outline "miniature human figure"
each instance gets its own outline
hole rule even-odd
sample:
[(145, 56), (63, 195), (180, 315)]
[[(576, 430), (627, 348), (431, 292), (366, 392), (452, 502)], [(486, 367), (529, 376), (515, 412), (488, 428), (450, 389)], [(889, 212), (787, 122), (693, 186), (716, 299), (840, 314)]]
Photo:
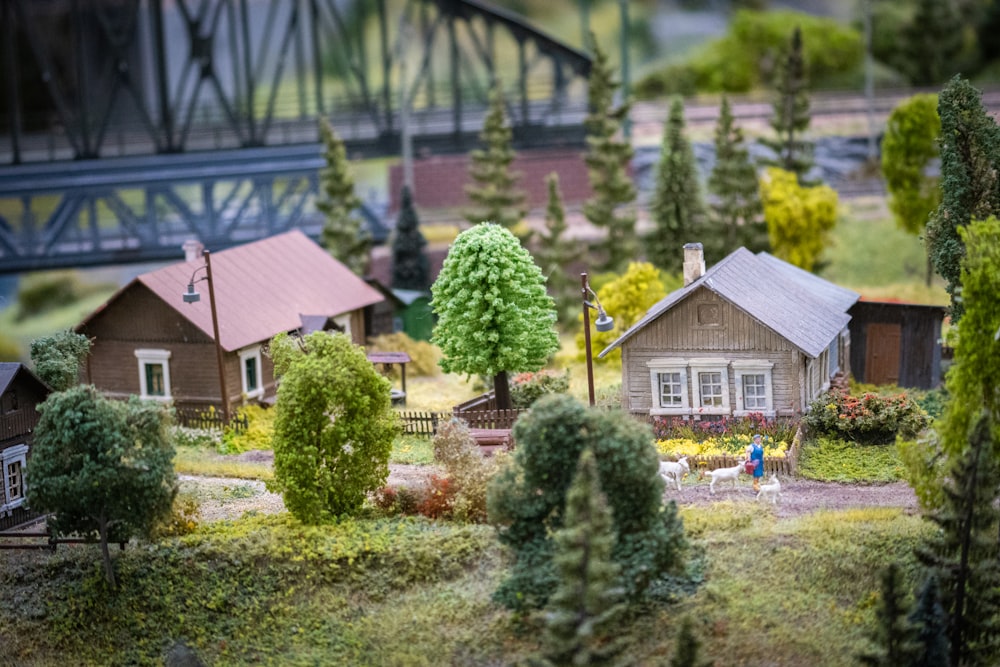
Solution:
[(748, 460), (757, 462), (753, 472), (753, 487), (754, 491), (760, 491), (760, 481), (764, 474), (764, 449), (762, 443), (762, 436), (759, 434), (754, 434), (750, 445), (746, 448), (746, 456)]

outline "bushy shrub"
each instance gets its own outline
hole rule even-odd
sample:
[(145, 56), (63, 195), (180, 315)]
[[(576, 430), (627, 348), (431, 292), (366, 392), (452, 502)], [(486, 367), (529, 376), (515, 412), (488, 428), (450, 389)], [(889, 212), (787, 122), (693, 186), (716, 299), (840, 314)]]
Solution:
[(239, 413), (247, 419), (247, 427), (243, 429), (226, 428), (218, 449), (221, 454), (236, 454), (252, 450), (272, 450), (272, 438), (276, 414), (275, 410), (259, 405), (248, 405), (239, 409)]
[(430, 475), (429, 482), (416, 508), (416, 512), (431, 519), (447, 518), (451, 517), (453, 501), (458, 489), (449, 476)]
[(469, 433), (468, 427), (463, 420), (452, 419), (439, 427), (438, 431), (434, 438), (434, 459), (446, 468), (449, 479), (454, 483), (455, 491), (452, 501), (452, 517), (459, 521), (482, 522), (487, 521), (487, 489), (489, 481), (496, 472), (503, 458), (502, 454), (495, 455), (491, 458), (484, 458), (478, 446)]
[(187, 535), (195, 531), (200, 519), (200, 506), (196, 497), (188, 493), (180, 493), (175, 496), (169, 514), (159, 519), (154, 525), (151, 531), (150, 538), (155, 541), (166, 538)]
[(612, 508), (615, 523), (616, 541), (612, 556), (621, 568), (620, 584), (632, 600), (643, 596), (652, 581), (665, 576), (681, 562), (685, 539), (675, 503), (663, 504), (663, 482), (658, 473), (659, 461), (649, 426), (619, 411), (590, 410), (571, 397), (558, 394), (543, 397), (517, 421), (512, 434), (517, 445), (512, 456), (489, 483), (487, 497), (489, 520), (499, 527), (499, 540), (514, 551), (515, 561), (507, 577), (493, 597), (510, 608), (522, 610), (543, 606), (555, 588), (557, 578), (552, 560), (552, 534), (563, 526), (566, 491), (570, 484), (581, 452), (587, 447), (595, 453), (601, 486)]
[(803, 422), (812, 434), (835, 436), (848, 439), (861, 444), (886, 444), (895, 442), (897, 434), (906, 439), (914, 439), (929, 423), (928, 417), (916, 402), (904, 393), (891, 396), (881, 396), (872, 392), (856, 396), (842, 390), (831, 390), (823, 394), (811, 404)]
[(562, 373), (556, 371), (543, 369), (536, 372), (526, 372), (515, 375), (510, 382), (510, 393), (514, 408), (521, 409), (527, 408), (544, 395), (554, 393), (567, 393), (569, 389), (569, 370)]
[[(367, 346), (368, 351), (393, 352), (404, 352), (408, 354), (411, 360), (406, 366), (407, 376), (434, 376), (440, 373), (439, 360), (442, 354), (438, 347), (427, 341), (416, 341), (404, 332), (396, 332), (391, 334), (385, 334), (370, 338)], [(401, 370), (398, 365), (392, 368), (393, 376), (397, 378), (401, 375)]]
[(709, 440), (748, 439), (743, 446), (744, 450), (750, 436), (760, 433), (766, 441), (777, 443), (781, 442), (792, 443), (798, 428), (799, 420), (791, 417), (779, 417), (769, 418), (760, 413), (753, 413), (745, 416), (723, 418), (716, 420), (702, 420), (698, 421), (676, 417), (665, 417), (659, 416), (653, 418), (653, 430), (656, 440), (690, 440), (701, 443)]

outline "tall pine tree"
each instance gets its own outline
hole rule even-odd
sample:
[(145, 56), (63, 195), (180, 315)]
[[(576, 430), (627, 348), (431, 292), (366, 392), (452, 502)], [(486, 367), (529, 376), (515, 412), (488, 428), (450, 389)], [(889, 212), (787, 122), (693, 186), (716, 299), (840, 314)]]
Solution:
[(636, 189), (628, 174), (627, 170), (634, 153), (632, 146), (619, 133), (630, 106), (628, 99), (616, 108), (613, 104), (614, 93), (619, 84), (614, 81), (608, 57), (591, 34), (594, 53), (588, 91), (589, 114), (585, 120), (587, 151), (585, 158), (593, 194), (583, 207), (584, 214), (588, 221), (599, 229), (606, 231), (606, 237), (595, 249), (604, 261), (593, 261), (601, 271), (620, 272), (637, 256), (636, 213), (632, 205), (636, 198)]
[(392, 288), (422, 291), (428, 290), (430, 285), (429, 261), (424, 249), (428, 243), (419, 228), (419, 220), (413, 204), (411, 192), (409, 186), (403, 186), (401, 204), (392, 241)]
[(610, 507), (601, 487), (594, 453), (586, 448), (580, 455), (574, 480), (567, 491), (564, 526), (554, 534), (555, 549), (553, 558), (560, 581), (547, 606), (545, 640), (548, 658), (554, 665), (611, 665), (623, 649), (621, 633), (617, 632), (620, 618), (625, 610), (623, 589), (618, 585), (619, 568), (612, 555), (616, 537)]
[(945, 505), (929, 516), (939, 529), (917, 550), (917, 557), (941, 583), (942, 605), (948, 617), (947, 633), (950, 648), (949, 665), (975, 667), (986, 667), (1000, 663), (1000, 557), (998, 553), (997, 530), (1000, 514), (996, 504), (1000, 487), (1000, 470), (997, 459), (999, 447), (995, 425), (988, 412), (984, 410), (969, 434), (969, 447), (953, 465), (945, 496)]
[(559, 176), (554, 172), (547, 177), (548, 197), (546, 210), (544, 231), (535, 233), (536, 248), (535, 255), (536, 261), (547, 280), (547, 290), (555, 303), (559, 321), (564, 328), (574, 320), (576, 311), (580, 308), (579, 282), (568, 273), (568, 267), (579, 260), (583, 254), (579, 244), (566, 237), (568, 226), (565, 219), (565, 212), (559, 188)]
[(873, 667), (899, 667), (911, 664), (916, 654), (916, 632), (907, 617), (907, 607), (903, 590), (902, 573), (897, 563), (890, 563), (881, 574), (881, 594), (876, 611), (876, 625), (872, 635), (873, 643), (878, 647), (877, 651), (866, 652), (858, 657), (861, 664)]
[(718, 122), (715, 131), (715, 163), (708, 181), (711, 214), (709, 232), (700, 239), (704, 246), (706, 261), (712, 265), (737, 248), (742, 246), (755, 253), (770, 250), (767, 225), (764, 219), (756, 169), (750, 158), (741, 128), (735, 124), (728, 98), (723, 95)]
[(775, 158), (764, 163), (795, 173), (800, 183), (813, 165), (813, 144), (803, 138), (811, 120), (801, 30), (797, 26), (793, 33), (789, 50), (783, 59), (778, 61), (774, 86), (776, 94), (773, 105), (773, 113), (770, 124), (777, 136), (772, 139), (762, 138), (761, 142), (775, 153)]
[(370, 235), (354, 212), (362, 203), (356, 195), (354, 181), (343, 142), (327, 119), (321, 118), (320, 131), (326, 165), (319, 173), (320, 196), (316, 204), (317, 209), (324, 214), (325, 220), (320, 238), (321, 244), (330, 254), (360, 276), (365, 274), (369, 266), (371, 241)]
[(927, 239), (931, 259), (937, 272), (946, 282), (946, 288), (951, 296), (951, 320), (956, 323), (962, 318), (964, 306), (959, 296), (961, 284), (961, 264), (966, 252), (958, 231), (972, 220), (984, 220), (1000, 212), (1000, 129), (982, 104), (981, 93), (966, 80), (956, 75), (939, 94), (938, 112), (941, 122), (940, 146), (941, 166), (941, 202), (927, 224)]
[(510, 169), (515, 157), (515, 152), (512, 146), (512, 131), (508, 122), (501, 84), (498, 80), (491, 91), (489, 108), (480, 136), (484, 148), (471, 151), (469, 173), (473, 183), (465, 187), (467, 195), (474, 207), (465, 213), (466, 220), (472, 224), (483, 222), (493, 222), (509, 229), (513, 228), (525, 215), (525, 194), (516, 188), (520, 175)]
[(956, 71), (955, 62), (963, 48), (964, 30), (961, 17), (952, 0), (916, 0), (912, 21), (901, 30), (900, 40), (911, 84), (919, 86), (939, 86)]
[(685, 134), (684, 106), (680, 97), (674, 97), (664, 129), (660, 157), (657, 169), (655, 190), (650, 211), (656, 229), (646, 239), (647, 256), (657, 267), (670, 273), (679, 273), (682, 267), (684, 243), (701, 241), (704, 234), (705, 210), (692, 147)]
[(669, 667), (710, 667), (713, 663), (709, 661), (702, 661), (700, 656), (701, 652), (701, 641), (696, 635), (693, 622), (690, 616), (684, 616), (678, 635), (674, 652), (669, 663)]

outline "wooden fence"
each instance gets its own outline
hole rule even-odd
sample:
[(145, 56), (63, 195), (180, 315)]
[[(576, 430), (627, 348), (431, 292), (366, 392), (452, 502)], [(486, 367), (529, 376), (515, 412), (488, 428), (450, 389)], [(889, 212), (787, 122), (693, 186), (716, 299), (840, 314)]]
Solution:
[[(175, 414), (177, 423), (184, 427), (211, 430), (223, 430), (223, 419), (220, 411), (214, 411), (191, 408), (175, 408)], [(230, 425), (237, 433), (245, 431), (248, 427), (249, 421), (246, 416), (237, 412), (231, 416)]]
[[(775, 474), (786, 476), (793, 475), (797, 467), (801, 440), (803, 436), (801, 424), (796, 432), (791, 445), (783, 457), (764, 457), (764, 471), (766, 477)], [(697, 475), (699, 472), (734, 466), (745, 459), (741, 456), (733, 455), (715, 455), (711, 456), (688, 456), (688, 464), (693, 475)]]
[(405, 434), (428, 437), (432, 437), (436, 434), (438, 425), (453, 418), (463, 419), (471, 429), (511, 429), (516, 419), (526, 410), (510, 409), (508, 410), (471, 410), (462, 412), (424, 411), (400, 411), (399, 414)]
[[(58, 537), (47, 531), (28, 531), (10, 531), (0, 532), (0, 550), (9, 550), (13, 549), (24, 550), (44, 550), (55, 551), (59, 544), (95, 544), (99, 541), (91, 538), (69, 537)], [(120, 549), (124, 551), (126, 542), (118, 542)]]

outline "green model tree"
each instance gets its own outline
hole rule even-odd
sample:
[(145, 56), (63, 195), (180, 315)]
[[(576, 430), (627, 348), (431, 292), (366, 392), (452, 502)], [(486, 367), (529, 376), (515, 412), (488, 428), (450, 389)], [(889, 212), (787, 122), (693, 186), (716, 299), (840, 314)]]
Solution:
[(493, 222), (511, 230), (526, 214), (524, 206), (525, 194), (516, 187), (520, 175), (510, 169), (515, 157), (515, 152), (512, 147), (512, 131), (508, 124), (504, 99), (501, 85), (498, 81), (490, 92), (489, 109), (479, 138), (485, 148), (472, 151), (470, 155), (469, 173), (473, 183), (465, 188), (474, 209), (465, 213), (466, 220), (473, 224), (484, 222)]
[(574, 314), (581, 306), (581, 297), (579, 283), (568, 271), (568, 267), (580, 260), (584, 253), (580, 244), (566, 237), (568, 226), (565, 219), (565, 212), (559, 189), (559, 176), (553, 172), (547, 178), (548, 195), (544, 230), (535, 234), (536, 249), (534, 255), (541, 270), (547, 281), (547, 288), (554, 301), (559, 321), (565, 328), (573, 319)]
[(794, 173), (769, 166), (761, 182), (761, 194), (770, 242), (775, 256), (808, 271), (814, 270), (827, 243), (827, 239), (837, 220), (837, 192), (826, 186), (802, 187)]
[(388, 460), (399, 425), (390, 400), (391, 384), (368, 360), (363, 349), (353, 344), (346, 334), (318, 331), (299, 339), (281, 333), (273, 339), (270, 347), (276, 375), (280, 379), (273, 436), (274, 476), (268, 488), (282, 494), (286, 508), (303, 523), (316, 524), (354, 513), (362, 506), (367, 493), (383, 486), (388, 475)]
[(803, 138), (811, 120), (805, 65), (802, 47), (801, 32), (797, 26), (793, 33), (789, 50), (778, 63), (775, 84), (775, 96), (770, 124), (777, 136), (772, 139), (762, 137), (761, 142), (776, 154), (776, 159), (765, 161), (769, 165), (779, 167), (796, 175), (800, 182), (813, 166), (813, 144)]
[(858, 656), (860, 664), (872, 667), (894, 667), (913, 664), (918, 650), (916, 630), (907, 618), (908, 612), (900, 567), (895, 563), (890, 563), (884, 570), (881, 577), (881, 592), (876, 609), (876, 623), (871, 636), (872, 641), (878, 648), (874, 651), (868, 651)]
[(754, 253), (770, 250), (767, 225), (764, 219), (757, 171), (749, 156), (741, 128), (735, 124), (728, 98), (723, 96), (715, 132), (715, 163), (708, 181), (711, 214), (709, 230), (698, 239), (703, 243), (707, 263), (714, 264), (739, 247), (744, 247)]
[(85, 335), (76, 333), (70, 330), (64, 330), (55, 334), (35, 339), (30, 343), (30, 353), (36, 375), (54, 391), (62, 391), (78, 385), (81, 365), (90, 351), (91, 342)]
[(701, 241), (705, 231), (705, 210), (697, 168), (690, 142), (685, 135), (684, 102), (676, 95), (672, 100), (668, 117), (664, 129), (660, 156), (656, 171), (656, 183), (650, 210), (655, 230), (646, 237), (646, 256), (659, 268), (670, 273), (679, 273), (682, 267), (683, 245), (689, 242)]
[(172, 463), (174, 452), (169, 435), (170, 413), (163, 404), (131, 397), (127, 402), (104, 398), (93, 386), (77, 386), (51, 394), (38, 408), (41, 414), (34, 436), (26, 487), (26, 500), (33, 509), (54, 514), (47, 523), (59, 535), (76, 534), (87, 537), (96, 535), (100, 544), (106, 580), (112, 588), (118, 586), (108, 543), (127, 541), (133, 537), (147, 537), (156, 522), (170, 512), (176, 489), (176, 481)]
[(553, 535), (566, 525), (567, 495), (582, 451), (589, 448), (594, 454), (601, 486), (611, 507), (615, 540), (611, 555), (621, 572), (618, 581), (629, 601), (641, 599), (652, 582), (667, 577), (682, 563), (686, 540), (674, 501), (664, 505), (658, 457), (649, 426), (619, 411), (592, 410), (566, 394), (550, 394), (539, 399), (515, 424), (512, 437), (517, 444), (511, 465), (504, 466), (489, 483), (487, 498), (489, 521), (498, 527), (500, 542), (513, 550), (514, 561), (493, 598), (510, 608), (521, 610), (543, 607), (558, 587), (560, 579), (553, 557), (555, 546)]
[(972, 220), (984, 220), (991, 216), (1000, 214), (1000, 182), (997, 177), (1000, 166), (1000, 130), (983, 105), (980, 92), (967, 81), (956, 75), (939, 94), (938, 114), (941, 121), (941, 202), (927, 224), (927, 239), (933, 264), (946, 283), (946, 289), (951, 296), (951, 320), (957, 323), (963, 316), (963, 303), (959, 296), (961, 285), (961, 264), (966, 252), (958, 231)]
[(420, 230), (418, 217), (412, 201), (412, 195), (409, 187), (403, 186), (401, 204), (392, 241), (392, 288), (422, 291), (428, 289), (430, 284), (430, 271), (428, 258), (424, 250), (428, 242)]
[(619, 567), (612, 557), (615, 538), (613, 519), (606, 497), (601, 489), (597, 466), (593, 452), (587, 448), (581, 453), (573, 481), (566, 493), (565, 525), (554, 534), (554, 562), (559, 582), (546, 610), (546, 624), (544, 642), (548, 659), (555, 665), (612, 665), (624, 648), (618, 628), (625, 609), (623, 590), (619, 582)]
[[(890, 198), (889, 206), (898, 226), (909, 233), (918, 236), (923, 234), (930, 216), (937, 208), (941, 199), (940, 178), (929, 171), (932, 162), (938, 158), (941, 126), (937, 111), (937, 94), (918, 94), (903, 101), (893, 109), (887, 121), (881, 149), (881, 166)], [(928, 254), (926, 281), (929, 287), (932, 275), (932, 263)]]
[(911, 84), (918, 86), (938, 86), (955, 73), (955, 61), (963, 49), (965, 32), (962, 20), (952, 0), (915, 0), (915, 7), (911, 21), (903, 29), (899, 36)]
[(914, 659), (909, 663), (909, 667), (932, 667), (948, 664), (949, 649), (947, 635), (947, 620), (941, 604), (938, 582), (936, 576), (930, 575), (924, 581), (908, 620), (915, 629), (914, 646)]
[(324, 214), (325, 220), (320, 239), (322, 245), (328, 252), (358, 275), (363, 276), (369, 267), (371, 240), (370, 236), (354, 213), (361, 203), (355, 192), (355, 186), (344, 144), (328, 120), (324, 118), (320, 120), (320, 134), (324, 149), (325, 167), (320, 170), (319, 177), (320, 196), (316, 204), (317, 209)]
[(585, 159), (588, 169), (589, 180), (593, 193), (582, 209), (586, 219), (597, 228), (606, 232), (606, 237), (596, 247), (604, 261), (592, 260), (591, 264), (603, 271), (619, 272), (638, 255), (638, 243), (636, 235), (636, 213), (632, 205), (636, 198), (636, 189), (626, 171), (634, 154), (632, 146), (620, 134), (623, 119), (627, 116), (630, 105), (629, 100), (617, 107), (613, 107), (613, 97), (618, 85), (613, 79), (607, 56), (591, 34), (594, 53), (588, 91), (588, 115), (585, 120), (587, 151)]
[(686, 616), (682, 619), (680, 629), (678, 633), (675, 650), (667, 667), (709, 667), (715, 663), (701, 659), (701, 641), (696, 635), (693, 622), (690, 616)]
[(430, 341), (444, 353), (439, 363), (444, 371), (493, 377), (496, 403), (502, 409), (512, 408), (508, 374), (541, 369), (560, 345), (555, 327), (556, 315), (552, 298), (546, 292), (544, 278), (529, 254), (509, 230), (492, 223), (482, 223), (460, 233), (451, 246), (438, 276), (432, 287), (432, 310), (438, 318)]

